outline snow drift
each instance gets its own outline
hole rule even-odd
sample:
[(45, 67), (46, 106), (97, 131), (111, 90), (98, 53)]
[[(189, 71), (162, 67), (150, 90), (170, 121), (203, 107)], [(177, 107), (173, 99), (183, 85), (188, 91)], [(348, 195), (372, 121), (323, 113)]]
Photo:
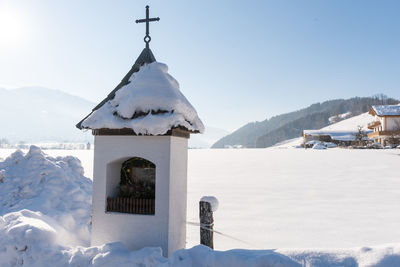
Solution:
[(78, 158), (70, 156), (53, 158), (46, 155), (37, 147), (32, 146), (26, 156), (19, 150), (14, 153), (3, 162), (0, 162), (0, 215), (15, 211), (19, 211), (25, 209), (37, 212), (46, 216), (42, 217), (51, 218), (55, 221), (50, 224), (58, 224), (66, 235), (63, 239), (67, 244), (74, 245), (88, 245), (90, 234), (89, 228), (90, 218), (92, 184), (91, 180), (83, 176), (83, 169)]

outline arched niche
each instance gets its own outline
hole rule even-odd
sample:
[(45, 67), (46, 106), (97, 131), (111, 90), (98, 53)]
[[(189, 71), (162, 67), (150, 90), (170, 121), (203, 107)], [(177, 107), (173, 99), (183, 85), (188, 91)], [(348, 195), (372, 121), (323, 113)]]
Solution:
[(115, 212), (137, 214), (145, 214), (150, 215), (155, 214), (156, 170), (156, 165), (152, 162), (146, 159), (139, 157), (133, 157), (126, 159), (126, 158), (115, 161), (107, 165), (107, 184), (106, 192), (107, 196), (106, 211), (109, 212)]

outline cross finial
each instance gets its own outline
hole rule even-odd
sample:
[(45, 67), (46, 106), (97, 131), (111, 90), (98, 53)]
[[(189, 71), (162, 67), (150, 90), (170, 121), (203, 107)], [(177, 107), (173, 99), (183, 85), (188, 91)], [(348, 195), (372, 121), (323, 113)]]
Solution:
[(161, 19), (159, 17), (153, 18), (149, 18), (149, 7), (147, 4), (146, 9), (146, 19), (142, 19), (136, 20), (136, 23), (141, 23), (146, 22), (146, 34), (144, 38), (144, 42), (146, 43), (146, 48), (149, 48), (149, 43), (151, 40), (151, 38), (149, 34), (149, 22), (158, 21)]

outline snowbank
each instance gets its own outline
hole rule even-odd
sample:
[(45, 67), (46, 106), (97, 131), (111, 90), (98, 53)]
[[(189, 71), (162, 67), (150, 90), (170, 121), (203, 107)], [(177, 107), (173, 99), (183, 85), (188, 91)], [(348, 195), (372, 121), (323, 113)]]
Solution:
[(82, 124), (83, 127), (93, 129), (108, 128), (112, 129), (131, 128), (136, 134), (157, 135), (164, 134), (172, 128), (181, 126), (193, 131), (204, 132), (204, 127), (194, 108), (180, 91), (178, 82), (172, 76), (168, 74), (168, 66), (162, 63), (155, 62), (142, 66), (139, 71), (133, 74), (129, 79), (130, 83), (124, 86), (116, 92), (114, 99), (108, 101), (102, 106), (91, 114)]
[[(36, 212), (40, 212), (48, 225), (58, 224), (58, 226), (52, 228), (62, 229), (62, 232), (66, 234), (63, 243), (74, 245), (88, 245), (90, 234), (89, 228), (91, 205), (91, 200), (92, 182), (87, 178), (83, 176), (83, 169), (78, 159), (72, 156), (52, 158), (46, 155), (37, 147), (31, 146), (29, 152), (24, 155), (19, 149), (0, 164), (0, 215), (4, 215), (8, 213), (25, 209)], [(52, 218), (54, 222), (49, 223), (47, 218)]]
[(305, 250), (287, 249), (265, 250), (247, 250), (237, 249), (226, 251), (215, 251), (203, 246), (196, 246), (190, 249), (177, 251), (169, 260), (167, 265), (161, 266), (185, 266), (208, 267), (218, 267), (222, 266), (237, 267), (263, 266), (280, 267), (290, 267), (294, 266), (299, 267), (303, 266), (312, 267), (335, 267), (339, 266), (352, 267), (364, 267), (368, 266), (383, 267), (389, 267), (400, 266), (400, 244), (375, 247), (366, 247), (346, 249), (337, 249), (325, 250), (319, 249)]

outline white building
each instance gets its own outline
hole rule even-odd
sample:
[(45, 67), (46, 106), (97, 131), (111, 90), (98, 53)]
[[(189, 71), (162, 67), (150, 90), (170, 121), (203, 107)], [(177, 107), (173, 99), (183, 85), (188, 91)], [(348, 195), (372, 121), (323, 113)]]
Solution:
[(151, 246), (161, 247), (165, 256), (170, 255), (176, 250), (185, 247), (186, 235), (187, 175), (187, 146), (190, 133), (200, 133), (204, 131), (204, 127), (195, 110), (180, 91), (178, 82), (169, 74), (167, 65), (156, 62), (152, 52), (147, 46), (142, 52), (131, 69), (116, 88), (76, 126), (80, 129), (91, 129), (94, 136), (93, 214), (91, 244), (98, 245), (111, 242), (120, 241), (133, 250)]
[(369, 113), (375, 117), (374, 121), (368, 124), (368, 128), (374, 131), (368, 135), (369, 138), (374, 139), (374, 142), (378, 142), (384, 145), (395, 143), (398, 143), (400, 136), (400, 105), (377, 105), (371, 107)]

